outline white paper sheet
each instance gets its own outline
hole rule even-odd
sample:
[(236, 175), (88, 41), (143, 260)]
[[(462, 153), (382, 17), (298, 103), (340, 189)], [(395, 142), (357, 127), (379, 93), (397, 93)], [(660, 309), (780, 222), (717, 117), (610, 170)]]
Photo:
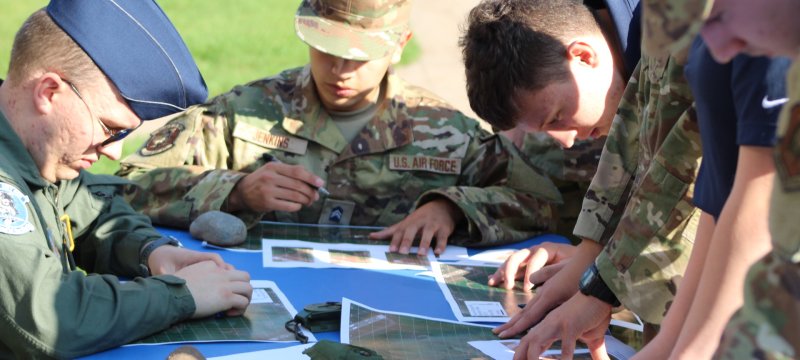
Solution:
[(275, 359), (293, 359), (302, 360), (311, 359), (307, 355), (303, 354), (304, 350), (314, 345), (312, 342), (308, 344), (298, 345), (284, 348), (267, 350), (243, 353), (217, 357), (208, 358), (208, 360), (252, 360)]
[[(488, 356), (495, 360), (512, 360), (514, 355), (514, 350), (518, 345), (520, 340), (516, 339), (510, 339), (508, 340), (472, 341), (468, 343)], [(635, 350), (612, 336), (605, 335), (606, 351), (612, 359), (621, 360), (627, 360), (635, 354)], [(557, 358), (561, 355), (561, 351), (556, 349), (552, 349), (544, 352), (541, 357), (553, 357)], [(584, 348), (575, 349), (574, 355), (582, 355), (589, 354), (589, 350)]]

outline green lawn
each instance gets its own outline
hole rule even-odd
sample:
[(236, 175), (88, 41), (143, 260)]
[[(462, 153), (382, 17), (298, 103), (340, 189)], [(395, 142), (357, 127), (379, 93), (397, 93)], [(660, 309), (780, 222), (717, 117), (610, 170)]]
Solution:
[[(308, 57), (308, 47), (295, 36), (293, 21), (299, 0), (238, 0), (232, 1), (210, 0), (160, 0), (159, 2), (185, 40), (205, 78), (211, 96), (227, 91), (235, 85), (274, 74), (282, 70), (306, 64)], [(46, 5), (48, 1), (36, 0), (0, 0), (0, 9), (4, 9), (0, 25), (0, 77), (4, 77), (7, 71), (9, 53), (14, 34), (24, 20), (35, 10)], [(98, 173), (113, 173), (119, 165), (105, 158), (93, 166), (92, 171)], [(413, 39), (406, 48), (401, 66), (419, 57), (419, 49)], [(135, 151), (146, 138), (146, 134), (136, 134), (126, 141), (125, 154)]]

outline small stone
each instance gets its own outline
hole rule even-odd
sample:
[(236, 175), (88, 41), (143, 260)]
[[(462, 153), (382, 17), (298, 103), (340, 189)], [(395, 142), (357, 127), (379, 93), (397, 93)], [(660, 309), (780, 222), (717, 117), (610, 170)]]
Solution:
[(218, 246), (233, 246), (241, 244), (246, 240), (247, 232), (246, 226), (242, 220), (237, 217), (230, 214), (219, 211), (211, 211), (202, 214), (193, 221), (190, 226), (190, 234), (196, 238)]

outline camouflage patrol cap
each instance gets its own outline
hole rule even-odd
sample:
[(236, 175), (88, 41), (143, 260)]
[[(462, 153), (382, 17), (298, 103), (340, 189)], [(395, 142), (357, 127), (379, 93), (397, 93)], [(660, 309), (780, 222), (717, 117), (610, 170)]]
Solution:
[(642, 0), (643, 10), (643, 47), (647, 53), (656, 54), (663, 51), (676, 52), (688, 46), (699, 32), (704, 21), (708, 16), (714, 0)]
[(297, 35), (307, 44), (322, 52), (346, 59), (362, 61), (373, 60), (388, 56), (399, 45), (402, 36), (408, 29), (411, 4), (411, 0), (303, 0), (295, 16), (295, 27)]

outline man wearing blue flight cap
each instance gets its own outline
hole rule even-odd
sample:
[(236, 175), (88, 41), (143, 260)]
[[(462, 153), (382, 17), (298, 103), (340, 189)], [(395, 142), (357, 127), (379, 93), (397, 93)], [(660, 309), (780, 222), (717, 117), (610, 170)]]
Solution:
[[(147, 218), (134, 212), (121, 196), (122, 180), (108, 176), (95, 176), (84, 171), (103, 154), (115, 160), (121, 153), (120, 140), (146, 120), (162, 117), (204, 100), (207, 94), (204, 82), (184, 43), (160, 8), (150, 0), (52, 0), (46, 9), (35, 12), (23, 25), (14, 41), (7, 80), (0, 85), (0, 275), (0, 358), (76, 357), (121, 345), (165, 328), (178, 321), (224, 312), (230, 315), (241, 314), (247, 307), (252, 290), (248, 275), (223, 262), (219, 256), (182, 249), (176, 241), (159, 235)], [(133, 280), (122, 284), (115, 276), (97, 274), (111, 274), (129, 277)]]

